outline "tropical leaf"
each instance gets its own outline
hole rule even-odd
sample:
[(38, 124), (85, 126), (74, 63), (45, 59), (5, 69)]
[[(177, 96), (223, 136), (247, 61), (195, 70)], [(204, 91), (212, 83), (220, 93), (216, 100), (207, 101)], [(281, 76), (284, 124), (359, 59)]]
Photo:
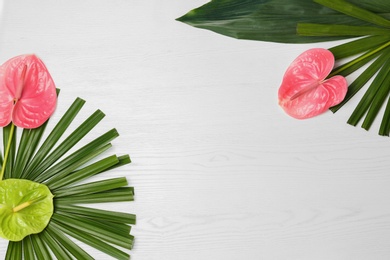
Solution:
[[(129, 253), (125, 252), (133, 247), (134, 236), (130, 235), (131, 225), (135, 224), (136, 218), (134, 214), (122, 212), (104, 210), (86, 206), (92, 203), (106, 203), (132, 201), (134, 197), (134, 189), (129, 187), (126, 177), (116, 178), (109, 178), (98, 181), (88, 182), (89, 178), (127, 164), (131, 162), (129, 155), (112, 155), (97, 159), (112, 146), (109, 142), (120, 135), (114, 128), (86, 144), (65, 157), (68, 151), (76, 146), (90, 130), (96, 126), (105, 115), (99, 109), (77, 127), (59, 144), (60, 137), (64, 135), (85, 102), (78, 97), (50, 132), (45, 140), (39, 141), (47, 125), (47, 122), (38, 128), (32, 129), (23, 129), (21, 138), (17, 138), (18, 129), (11, 130), (11, 125), (3, 128), (3, 140), (6, 151), (8, 144), (14, 149), (9, 149), (7, 165), (2, 184), (8, 186), (8, 182), (12, 182), (37, 189), (43, 187), (43, 194), (46, 188), (52, 199), (54, 207), (53, 213), (48, 224), (41, 232), (37, 231), (30, 235), (18, 237), (9, 242), (5, 259), (52, 259), (52, 255), (58, 259), (94, 259), (91, 255), (74, 242), (70, 237), (87, 244), (117, 259), (130, 259)], [(39, 192), (29, 193), (23, 188), (28, 194), (19, 194), (24, 199), (14, 198), (23, 205), (23, 200), (27, 200), (31, 197), (40, 199)], [(12, 225), (1, 228), (3, 233), (10, 229), (15, 230), (16, 221), (12, 221)], [(32, 207), (17, 209), (23, 212), (39, 213)], [(7, 211), (12, 210), (12, 206), (8, 206)], [(11, 131), (16, 134), (10, 136)], [(13, 183), (12, 187), (18, 188)]]
[[(387, 72), (390, 67), (387, 61), (390, 56), (390, 1), (386, 0), (251, 0), (244, 1), (235, 0), (214, 0), (191, 11), (177, 19), (192, 26), (210, 30), (220, 34), (240, 39), (244, 39), (288, 43), (305, 43), (329, 41), (360, 37), (351, 41), (329, 49), (334, 54), (336, 63), (341, 65), (333, 70), (329, 77), (337, 75), (347, 76), (356, 73), (360, 73), (350, 85), (344, 101), (330, 110), (336, 112), (358, 92), (370, 79), (374, 78), (367, 91), (347, 122), (352, 125), (357, 125), (360, 120), (364, 118), (362, 127), (367, 130), (371, 127), (381, 108), (386, 105), (386, 108), (379, 131), (379, 135), (390, 135), (390, 105), (388, 81), (390, 77)], [(365, 65), (369, 64), (366, 69), (360, 69)], [(354, 58), (346, 62), (344, 58)]]
[[(368, 26), (372, 24), (370, 23), (337, 11), (316, 3), (311, 0), (214, 0), (206, 4), (189, 12), (177, 20), (195, 27), (211, 30), (217, 33), (235, 38), (242, 39), (288, 43), (306, 43), (326, 41), (332, 41), (336, 39), (350, 38), (350, 35), (342, 36), (337, 38), (325, 36), (319, 37), (312, 37), (297, 35), (296, 30), (298, 23), (305, 23), (326, 24), (332, 21), (332, 24), (357, 26)], [(385, 0), (379, 1), (361, 0), (351, 0), (351, 2), (366, 10), (377, 13), (384, 17), (390, 18), (390, 2)]]

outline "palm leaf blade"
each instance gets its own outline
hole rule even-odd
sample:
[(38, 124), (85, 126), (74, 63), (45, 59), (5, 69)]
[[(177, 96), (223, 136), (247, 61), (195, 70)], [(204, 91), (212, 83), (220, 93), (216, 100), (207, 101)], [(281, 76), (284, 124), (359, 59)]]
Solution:
[(51, 168), (35, 178), (34, 180), (37, 181), (41, 181), (45, 183), (46, 185), (50, 185), (58, 181), (67, 176), (77, 169), (106, 151), (113, 146), (111, 144), (107, 144), (103, 146), (89, 151), (89, 153), (85, 154), (79, 158), (74, 162), (68, 165), (64, 168), (60, 170), (56, 171), (54, 170), (56, 169)]
[(21, 177), (26, 178), (43, 160), (66, 130), (84, 105), (85, 101), (79, 98), (77, 98), (72, 104), (59, 121), (48, 136), (35, 155), (31, 160), (26, 168), (25, 168)]
[(33, 246), (31, 242), (30, 236), (28, 236), (22, 240), (23, 244), (23, 253), (24, 259), (29, 259), (33, 260), (36, 259), (33, 248)]
[(32, 179), (33, 179), (48, 168), (69, 150), (102, 120), (105, 115), (99, 110), (94, 113), (85, 121), (73, 132), (69, 136), (51, 153), (31, 172), (27, 176)]
[(373, 54), (371, 51), (360, 56), (340, 66), (333, 69), (331, 73), (328, 77), (329, 78), (336, 75), (340, 75), (345, 77), (351, 74), (359, 69), (363, 66), (367, 64), (382, 53), (383, 50), (381, 50)]
[(387, 70), (387, 74), (385, 75), (384, 80), (383, 80), (371, 102), (371, 106), (370, 106), (365, 119), (362, 124), (362, 127), (367, 130), (370, 128), (374, 120), (378, 114), (380, 109), (385, 101), (385, 100), (388, 95), (390, 91), (390, 84), (388, 83), (390, 79), (390, 72), (389, 74), (390, 67), (390, 63), (386, 63), (382, 69)]
[[(338, 105), (333, 107), (330, 109), (333, 113), (337, 111), (353, 97), (375, 74), (383, 65), (390, 56), (390, 49), (386, 49), (388, 50), (385, 50), (384, 54), (380, 56), (362, 73), (349, 85), (347, 94), (343, 101)], [(357, 124), (358, 120), (354, 119), (353, 121), (352, 118), (349, 122), (350, 124), (355, 125)]]
[(108, 254), (117, 259), (122, 259), (124, 260), (129, 259), (129, 255), (122, 251), (88, 234), (87, 233), (78, 231), (78, 230), (57, 221), (52, 221), (52, 225), (57, 229), (62, 231), (79, 240), (99, 250)]
[[(361, 26), (368, 26), (370, 23), (333, 10), (329, 8), (313, 2), (312, 0), (238, 0), (214, 0), (198, 8), (192, 10), (178, 19), (177, 20), (195, 27), (201, 28), (213, 31), (220, 34), (235, 38), (242, 39), (277, 42), (288, 43), (303, 43), (327, 41), (344, 38), (349, 38), (352, 36), (346, 36), (335, 38), (326, 36), (320, 37), (313, 37), (301, 36), (296, 34), (296, 28), (298, 23), (310, 23), (323, 24), (331, 21), (335, 24), (339, 24)], [(372, 8), (372, 1), (366, 0), (359, 1), (355, 0), (350, 2), (375, 13), (381, 13), (390, 12), (390, 7), (388, 3), (384, 3), (380, 8)], [(388, 16), (388, 14), (382, 14), (382, 16)]]
[(45, 259), (51, 260), (52, 258), (47, 246), (42, 240), (37, 233), (36, 234), (30, 235), (30, 237), (33, 247), (37, 259)]
[(85, 207), (73, 205), (58, 205), (57, 203), (56, 207), (59, 212), (61, 212), (78, 215), (84, 216), (88, 218), (94, 219), (98, 219), (102, 220), (109, 221), (116, 223), (135, 224), (136, 219), (135, 215), (127, 213), (110, 211)]
[(10, 241), (10, 243), (8, 245), (6, 254), (5, 259), (22, 259), (22, 242), (20, 241), (16, 242)]
[(78, 259), (93, 260), (93, 258), (87, 253), (82, 249), (66, 236), (58, 230), (54, 228), (52, 223), (49, 223), (48, 227), (46, 229), (47, 232), (54, 238), (63, 246), (74, 256)]
[(45, 171), (41, 173), (34, 178), (35, 181), (43, 181), (50, 178), (55, 174), (57, 179), (63, 177), (57, 175), (58, 172), (66, 168), (76, 169), (76, 166), (80, 166), (85, 163), (85, 159), (90, 160), (95, 156), (99, 155), (102, 152), (109, 148), (112, 145), (106, 145), (111, 141), (119, 135), (116, 129), (112, 129), (76, 151), (64, 159), (58, 162)]
[(69, 187), (64, 189), (58, 189), (56, 192), (56, 197), (59, 198), (66, 196), (75, 195), (85, 195), (109, 190), (114, 189), (128, 185), (126, 177), (118, 177), (120, 178), (116, 178), (89, 183), (76, 186)]
[(385, 111), (383, 117), (380, 127), (379, 131), (379, 135), (385, 136), (389, 136), (390, 132), (390, 98), (389, 96), (387, 103)]
[(44, 243), (45, 242), (46, 243), (58, 260), (59, 259), (68, 260), (72, 260), (72, 259), (67, 251), (65, 251), (63, 247), (52, 237), (47, 233), (49, 232), (43, 231), (45, 232), (41, 232), (40, 235)]
[[(6, 254), (8, 259), (52, 259), (52, 255), (58, 259), (94, 259), (65, 235), (65, 233), (104, 252), (118, 259), (129, 259), (130, 255), (110, 245), (109, 242), (128, 250), (132, 248), (134, 238), (130, 233), (131, 227), (127, 224), (135, 224), (135, 215), (126, 213), (88, 208), (72, 205), (74, 203), (82, 203), (83, 199), (87, 203), (95, 203), (125, 201), (130, 201), (134, 199), (134, 191), (132, 187), (127, 187), (128, 183), (125, 177), (112, 178), (101, 181), (89, 182), (78, 186), (74, 184), (96, 175), (123, 166), (131, 162), (130, 158), (127, 154), (119, 156), (114, 155), (106, 156), (99, 160), (95, 159), (113, 145), (109, 143), (119, 135), (115, 128), (108, 131), (63, 158), (65, 154), (99, 123), (105, 115), (99, 109), (78, 126), (65, 140), (58, 144), (58, 140), (65, 134), (66, 130), (81, 109), (85, 101), (77, 98), (40, 146), (38, 147), (48, 122), (38, 128), (29, 130), (24, 129), (21, 138), (17, 139), (17, 129), (11, 124), (3, 129), (3, 142), (5, 149), (10, 144), (11, 149), (8, 155), (5, 178), (22, 178), (46, 184), (54, 195), (54, 216), (60, 216), (58, 223), (51, 221), (44, 231), (38, 234), (29, 235), (19, 242), (9, 242)], [(71, 225), (61, 222), (61, 212), (66, 212), (65, 220), (71, 220)], [(58, 189), (59, 196), (55, 196)], [(66, 200), (61, 203), (61, 198)]]
[(361, 8), (355, 5), (343, 0), (336, 0), (338, 1), (330, 0), (315, 0), (313, 1), (322, 5), (350, 16), (377, 25), (386, 27), (390, 27), (390, 21), (386, 19), (381, 16), (367, 10), (368, 9)]
[(64, 197), (59, 197), (55, 200), (57, 204), (75, 204), (98, 203), (117, 202), (130, 201), (134, 201), (134, 193), (132, 187), (120, 187), (122, 188), (115, 189), (108, 191), (89, 194), (77, 195), (72, 195)]
[(378, 74), (373, 81), (354, 111), (351, 116), (348, 120), (348, 123), (352, 125), (356, 125), (368, 110), (371, 105), (374, 98), (377, 92), (385, 79), (387, 75), (387, 70), (390, 66), (389, 62), (386, 62), (380, 70)]
[(133, 239), (129, 234), (125, 236), (119, 233), (113, 232), (104, 228), (94, 222), (90, 222), (82, 218), (69, 217), (60, 213), (56, 213), (52, 216), (55, 221), (63, 223), (72, 227), (82, 232), (85, 232), (103, 240), (109, 243), (111, 243), (124, 248), (131, 249)]
[(58, 188), (64, 187), (80, 181), (87, 178), (97, 174), (101, 172), (118, 163), (118, 159), (116, 155), (112, 155), (112, 156), (107, 157), (98, 161), (79, 170), (72, 173), (61, 180), (50, 185), (48, 185), (49, 188), (55, 192)]
[(12, 175), (13, 178), (20, 178), (22, 175), (24, 169), (28, 164), (37, 148), (38, 144), (47, 125), (48, 121), (46, 121), (43, 126), (35, 129), (23, 129), (23, 131), (19, 145), (18, 150), (15, 161), (16, 161), (15, 168)]
[[(4, 151), (9, 151), (9, 152), (6, 159), (6, 154), (4, 154), (4, 161), (2, 167), (7, 164), (7, 166), (4, 171), (4, 179), (7, 179), (12, 177), (12, 175), (15, 159), (16, 150), (17, 130), (15, 126), (12, 123), (7, 126), (3, 128), (3, 139)], [(10, 147), (10, 149), (7, 149), (8, 144)]]
[(334, 54), (335, 60), (337, 60), (345, 58), (359, 54), (368, 50), (374, 49), (390, 41), (390, 36), (385, 35), (387, 36), (369, 36), (344, 43), (333, 47), (328, 49)]

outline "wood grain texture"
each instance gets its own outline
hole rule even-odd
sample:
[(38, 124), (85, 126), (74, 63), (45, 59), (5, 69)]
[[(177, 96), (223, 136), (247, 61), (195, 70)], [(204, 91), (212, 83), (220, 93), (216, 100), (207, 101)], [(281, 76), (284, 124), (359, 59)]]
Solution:
[[(310, 47), (329, 47), (335, 44), (289, 45), (235, 40), (182, 24), (173, 20), (207, 1), (102, 1), (5, 0), (3, 4), (0, 25), (0, 60), (4, 61), (15, 55), (34, 52), (43, 59), (61, 90), (56, 116), (60, 115), (77, 96), (84, 98), (87, 103), (80, 116), (80, 121), (99, 107), (107, 116), (96, 131), (87, 136), (87, 140), (115, 126), (121, 135), (113, 144), (112, 153), (130, 153), (133, 162), (130, 167), (113, 172), (109, 176), (127, 176), (130, 184), (136, 188), (136, 200), (130, 203), (103, 205), (104, 208), (136, 213), (139, 220), (132, 232), (136, 237), (135, 248), (130, 252), (134, 260), (209, 260), (340, 259), (390, 259), (390, 210), (388, 206), (390, 197), (390, 139), (345, 124), (356, 100), (335, 115), (330, 113), (305, 121), (294, 120), (285, 115), (277, 105), (277, 92), (284, 70), (298, 54)], [(96, 259), (109, 259), (104, 254), (91, 249)], [(0, 241), (1, 258), (5, 255), (6, 241)]]

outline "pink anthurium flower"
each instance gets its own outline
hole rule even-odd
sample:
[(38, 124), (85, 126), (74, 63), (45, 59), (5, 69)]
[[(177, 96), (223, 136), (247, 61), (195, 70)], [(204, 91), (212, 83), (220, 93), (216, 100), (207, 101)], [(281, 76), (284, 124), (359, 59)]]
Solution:
[(12, 121), (14, 125), (23, 128), (36, 128), (43, 124), (52, 114), (55, 110), (57, 98), (56, 89), (54, 82), (45, 65), (36, 55), (20, 55), (9, 60), (0, 66), (0, 127), (6, 126)]
[(328, 50), (320, 48), (314, 48), (306, 51), (297, 57), (288, 68), (284, 75), (283, 80), (278, 92), (279, 104), (284, 110), (288, 114), (293, 117), (299, 119), (306, 119), (321, 114), (331, 107), (340, 103), (345, 97), (348, 87), (346, 79), (342, 76), (336, 76), (326, 79), (334, 67), (334, 55)]

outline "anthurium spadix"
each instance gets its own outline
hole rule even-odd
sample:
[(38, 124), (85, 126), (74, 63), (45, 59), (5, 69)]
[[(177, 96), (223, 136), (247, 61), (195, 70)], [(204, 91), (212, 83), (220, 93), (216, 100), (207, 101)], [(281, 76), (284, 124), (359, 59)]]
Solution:
[(52, 114), (55, 110), (57, 98), (56, 95), (56, 88), (52, 78), (43, 62), (35, 55), (20, 55), (9, 60), (0, 66), (0, 127), (6, 126), (12, 121), (14, 125), (23, 128), (36, 128), (43, 124)]
[(289, 116), (299, 119), (306, 119), (320, 114), (326, 111), (331, 107), (340, 103), (345, 97), (348, 87), (346, 79), (342, 76), (337, 75), (329, 78), (327, 78), (334, 66), (334, 56), (330, 51), (320, 48), (314, 48), (306, 51), (297, 57), (288, 68), (284, 75), (278, 94), (279, 104)]

